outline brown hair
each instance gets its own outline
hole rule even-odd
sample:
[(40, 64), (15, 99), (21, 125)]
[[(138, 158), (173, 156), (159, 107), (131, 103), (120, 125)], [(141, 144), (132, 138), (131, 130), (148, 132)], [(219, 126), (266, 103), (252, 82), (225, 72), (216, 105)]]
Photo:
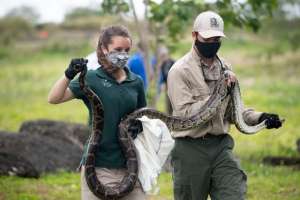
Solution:
[(104, 46), (106, 49), (111, 42), (112, 42), (112, 38), (115, 36), (121, 36), (126, 37), (131, 39), (131, 37), (127, 28), (123, 26), (110, 26), (105, 28), (101, 31), (100, 36), (98, 41), (98, 45), (97, 48), (101, 48), (99, 47)]
[(98, 61), (100, 65), (106, 64), (104, 53), (102, 51), (101, 47), (109, 48), (108, 47), (108, 45), (112, 42), (112, 38), (115, 36), (120, 36), (129, 38), (131, 41), (131, 37), (127, 28), (123, 26), (119, 25), (114, 25), (116, 26), (110, 26), (103, 29), (102, 30), (99, 37), (97, 48), (97, 53)]

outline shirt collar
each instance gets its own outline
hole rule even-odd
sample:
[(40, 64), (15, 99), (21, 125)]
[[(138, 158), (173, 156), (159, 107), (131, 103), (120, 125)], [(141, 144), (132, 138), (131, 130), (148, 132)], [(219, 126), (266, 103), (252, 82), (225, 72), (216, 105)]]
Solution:
[(124, 80), (130, 82), (136, 80), (137, 76), (129, 70), (130, 69), (126, 66), (124, 69), (127, 75), (127, 78)]
[[(198, 55), (195, 49), (194, 48), (193, 46), (191, 49), (191, 56), (194, 61), (197, 65), (197, 66), (204, 67), (208, 68), (209, 66), (202, 61), (204, 60), (200, 57)], [(211, 69), (213, 69), (217, 67), (219, 67), (220, 64), (217, 58), (215, 58), (212, 64)]]
[(191, 56), (193, 60), (197, 65), (197, 66), (201, 66), (201, 60), (194, 48), (193, 46), (191, 49)]
[[(96, 72), (97, 76), (99, 76), (99, 77), (107, 80), (116, 81), (114, 78), (107, 73), (101, 68), (101, 67), (97, 69)], [(126, 73), (127, 77), (126, 78), (123, 82), (130, 82), (136, 80), (137, 76), (134, 75), (128, 68), (129, 67), (124, 67), (124, 69)]]

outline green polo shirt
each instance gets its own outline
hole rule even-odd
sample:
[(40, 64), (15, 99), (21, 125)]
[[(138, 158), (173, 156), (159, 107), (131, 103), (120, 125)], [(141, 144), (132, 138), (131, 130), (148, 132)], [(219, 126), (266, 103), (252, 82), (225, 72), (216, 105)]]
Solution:
[[(86, 75), (86, 83), (98, 96), (101, 100), (104, 108), (104, 121), (103, 136), (100, 142), (99, 148), (96, 153), (96, 162), (95, 166), (109, 168), (125, 168), (125, 158), (118, 140), (118, 125), (123, 117), (137, 109), (146, 106), (146, 100), (142, 80), (136, 75), (131, 72), (126, 68), (125, 69), (127, 77), (122, 83), (118, 83), (115, 79), (105, 72), (101, 67), (96, 70), (89, 70)], [(91, 107), (88, 100), (80, 89), (78, 78), (70, 82), (69, 87), (75, 97), (82, 100), (89, 110), (89, 124), (91, 127), (91, 113), (92, 115)], [(83, 163), (85, 161), (87, 149), (87, 143), (84, 149)]]

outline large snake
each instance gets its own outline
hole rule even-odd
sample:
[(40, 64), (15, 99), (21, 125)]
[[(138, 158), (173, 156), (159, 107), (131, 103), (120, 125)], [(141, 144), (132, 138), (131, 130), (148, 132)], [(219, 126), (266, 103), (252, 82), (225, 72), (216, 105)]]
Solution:
[[(104, 112), (101, 100), (85, 83), (85, 76), (87, 72), (86, 65), (84, 67), (80, 74), (79, 79), (80, 88), (86, 96), (90, 103), (92, 110), (92, 132), (87, 151), (88, 151), (85, 166), (85, 177), (89, 188), (95, 195), (101, 199), (110, 200), (118, 199), (124, 197), (132, 191), (137, 181), (138, 167), (137, 155), (136, 150), (128, 129), (132, 122), (138, 118), (146, 116), (152, 119), (160, 119), (167, 125), (170, 130), (177, 131), (187, 130), (201, 126), (213, 118), (216, 113), (218, 108), (226, 97), (230, 93), (233, 106), (233, 110), (232, 114), (234, 123), (238, 130), (247, 134), (253, 134), (265, 128), (266, 126), (264, 121), (254, 126), (250, 126), (245, 123), (242, 116), (243, 104), (241, 98), (239, 86), (238, 82), (236, 82), (229, 92), (225, 81), (226, 77), (226, 73), (223, 72), (207, 102), (201, 107), (197, 113), (190, 117), (169, 116), (154, 109), (148, 108), (142, 108), (135, 111), (124, 118), (119, 125), (119, 140), (121, 147), (126, 159), (126, 167), (127, 173), (117, 185), (113, 186), (108, 186), (102, 183), (97, 177), (95, 169), (95, 154), (102, 136), (102, 132), (104, 123)], [(104, 57), (102, 51), (98, 57), (104, 61), (100, 64), (109, 64)]]

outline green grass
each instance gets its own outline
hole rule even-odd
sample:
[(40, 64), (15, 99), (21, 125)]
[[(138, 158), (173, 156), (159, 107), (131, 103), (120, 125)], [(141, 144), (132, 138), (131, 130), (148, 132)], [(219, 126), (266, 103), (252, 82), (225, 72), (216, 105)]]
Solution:
[(28, 62), (18, 63), (6, 63), (1, 66), (0, 79), (0, 83), (3, 87), (0, 91), (1, 100), (0, 105), (1, 110), (0, 119), (0, 129), (13, 131), (17, 131), (19, 127), (24, 120), (31, 120), (39, 118), (45, 118), (69, 121), (82, 122), (87, 119), (87, 112), (83, 105), (78, 101), (73, 101), (67, 104), (53, 105), (48, 104), (47, 99), (48, 93), (51, 87), (58, 78), (63, 75), (64, 70), (70, 60), (61, 56), (45, 56), (34, 61), (30, 60)]
[[(0, 200), (8, 199), (11, 200), (54, 200), (58, 199), (71, 200), (80, 199), (80, 176), (78, 173), (74, 173), (58, 172), (60, 173), (46, 175), (39, 179), (25, 179), (17, 177), (0, 177)], [(254, 200), (268, 199), (275, 200), (280, 200), (284, 199), (289, 200), (299, 200), (300, 194), (300, 173), (292, 169), (281, 167), (273, 167), (267, 166), (251, 161), (244, 160), (242, 163), (244, 169), (248, 176), (248, 184), (247, 199)], [(172, 187), (172, 179), (170, 173), (162, 173), (159, 179), (159, 184), (160, 190), (159, 195), (149, 196), (149, 200), (173, 200)]]
[(80, 180), (79, 175), (75, 173), (60, 172), (56, 174), (50, 174), (46, 175), (39, 179), (24, 179), (17, 177), (0, 177), (0, 199), (17, 200), (53, 200), (62, 199), (67, 200), (80, 199)]
[[(300, 138), (299, 126), (300, 116), (300, 82), (299, 78), (300, 72), (300, 52), (298, 51), (275, 54), (270, 57), (267, 52), (272, 45), (269, 39), (262, 43), (264, 39), (251, 35), (240, 36), (224, 42), (221, 53), (233, 63), (235, 72), (239, 78), (244, 102), (247, 107), (252, 107), (260, 111), (279, 113), (286, 121), (283, 127), (277, 130), (265, 130), (255, 135), (248, 136), (239, 133), (232, 127), (232, 134), (235, 140), (235, 154), (240, 158), (242, 165), (248, 176), (248, 191), (247, 196), (249, 200), (271, 199), (300, 200), (300, 171), (285, 167), (272, 167), (261, 164), (262, 158), (267, 155), (298, 156), (295, 143), (297, 138)], [(27, 57), (22, 60), (18, 59), (1, 62), (0, 81), (1, 88), (0, 93), (0, 130), (17, 131), (23, 121), (43, 118), (76, 122), (86, 123), (87, 117), (87, 112), (83, 104), (77, 100), (60, 105), (51, 105), (47, 103), (47, 95), (54, 82), (61, 76), (71, 57), (79, 55), (57, 54), (48, 52)], [(31, 200), (80, 199), (80, 178), (78, 173), (60, 172), (56, 174), (47, 174), (38, 179), (25, 179), (17, 177), (0, 177), (0, 200)], [(156, 196), (151, 196), (150, 200), (172, 199), (172, 183), (171, 174), (163, 173), (159, 178), (160, 194)], [(177, 58), (192, 47), (186, 42), (180, 42), (174, 48), (181, 49), (173, 54)], [(158, 105), (159, 110), (163, 110), (164, 95), (161, 95)]]

